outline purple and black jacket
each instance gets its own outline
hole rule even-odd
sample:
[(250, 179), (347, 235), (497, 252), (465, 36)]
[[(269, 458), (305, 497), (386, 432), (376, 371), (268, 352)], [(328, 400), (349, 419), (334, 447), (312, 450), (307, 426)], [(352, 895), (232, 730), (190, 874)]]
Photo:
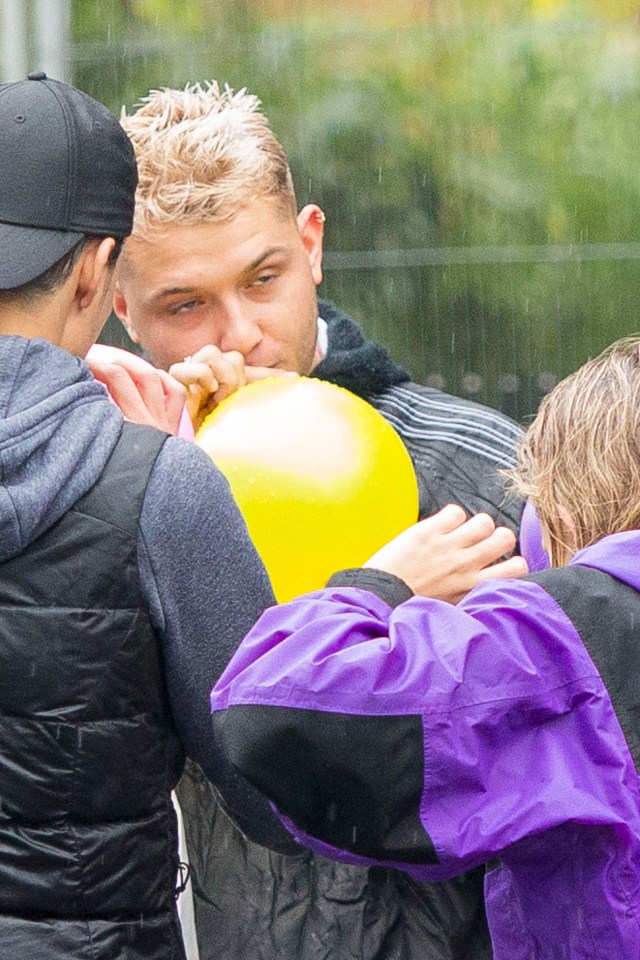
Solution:
[(273, 802), (293, 836), (325, 855), (348, 863), (395, 865), (420, 880), (440, 880), (486, 863), (486, 905), (496, 960), (625, 960), (640, 955), (640, 531), (613, 535), (578, 553), (566, 568), (542, 571), (516, 581), (487, 581), (456, 606), (414, 596), (394, 607), (388, 578), (380, 577), (380, 589), (372, 585), (372, 571), (362, 571), (367, 590), (339, 583), (266, 612), (236, 653), (211, 694), (215, 730), (235, 766)]

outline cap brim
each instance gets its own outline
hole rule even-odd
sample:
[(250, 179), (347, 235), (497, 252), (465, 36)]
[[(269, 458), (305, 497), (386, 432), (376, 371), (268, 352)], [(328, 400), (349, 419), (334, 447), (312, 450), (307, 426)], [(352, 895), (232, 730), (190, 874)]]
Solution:
[(52, 266), (78, 243), (84, 237), (82, 233), (43, 229), (0, 222), (0, 290), (14, 289), (35, 279)]

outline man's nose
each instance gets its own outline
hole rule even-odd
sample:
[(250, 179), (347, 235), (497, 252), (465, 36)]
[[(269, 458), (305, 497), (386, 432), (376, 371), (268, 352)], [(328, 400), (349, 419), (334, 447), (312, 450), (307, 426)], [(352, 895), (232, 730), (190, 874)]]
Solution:
[(257, 319), (252, 316), (250, 309), (236, 301), (232, 301), (221, 306), (219, 319), (220, 327), (219, 347), (224, 352), (235, 350), (246, 356), (256, 347), (262, 338), (263, 334)]

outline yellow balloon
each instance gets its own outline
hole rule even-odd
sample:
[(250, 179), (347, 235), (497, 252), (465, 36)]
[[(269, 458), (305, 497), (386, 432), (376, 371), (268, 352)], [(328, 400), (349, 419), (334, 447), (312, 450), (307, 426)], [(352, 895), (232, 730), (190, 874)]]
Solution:
[(324, 586), (333, 572), (362, 564), (385, 543), (418, 519), (418, 489), (412, 462), (398, 434), (370, 404), (344, 389), (312, 378), (273, 377), (245, 386), (225, 400), (206, 418), (196, 435), (196, 443), (204, 449), (225, 475), (248, 526), (249, 532), (270, 576), (277, 599), (281, 602)]

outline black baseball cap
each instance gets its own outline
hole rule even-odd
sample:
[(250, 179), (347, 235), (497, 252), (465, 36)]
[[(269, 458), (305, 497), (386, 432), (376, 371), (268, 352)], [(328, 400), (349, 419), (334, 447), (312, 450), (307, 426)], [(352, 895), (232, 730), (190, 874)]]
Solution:
[(72, 86), (49, 78), (42, 72), (33, 72), (26, 80), (0, 85), (0, 289), (14, 289), (38, 277), (87, 235), (125, 238), (132, 230), (137, 171), (133, 147), (119, 122), (105, 106)]

